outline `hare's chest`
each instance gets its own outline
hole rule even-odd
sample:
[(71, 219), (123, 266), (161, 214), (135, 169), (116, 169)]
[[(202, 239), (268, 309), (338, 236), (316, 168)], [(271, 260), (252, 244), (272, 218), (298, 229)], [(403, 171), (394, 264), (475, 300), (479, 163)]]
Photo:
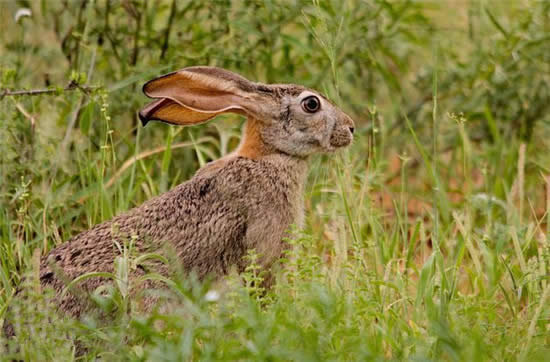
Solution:
[(271, 209), (272, 213), (276, 215), (276, 219), (280, 220), (280, 227), (287, 232), (291, 225), (301, 229), (304, 224), (304, 206), (303, 183), (302, 177), (298, 177), (287, 170), (283, 170), (278, 173), (279, 177), (272, 179), (268, 187), (265, 188), (264, 195), (269, 195), (265, 207)]

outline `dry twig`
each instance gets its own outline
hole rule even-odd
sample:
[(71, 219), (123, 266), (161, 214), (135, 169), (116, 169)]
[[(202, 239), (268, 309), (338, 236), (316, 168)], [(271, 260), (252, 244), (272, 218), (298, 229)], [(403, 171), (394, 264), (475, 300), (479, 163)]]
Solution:
[[(45, 89), (40, 89), (20, 90), (0, 89), (0, 100), (7, 96), (30, 96), (43, 95), (56, 94), (61, 90), (53, 88), (47, 88)], [(72, 80), (66, 87), (62, 88), (62, 91), (70, 91), (79, 90), (83, 93), (87, 95), (94, 90), (98, 88), (96, 87), (86, 86), (80, 85)]]

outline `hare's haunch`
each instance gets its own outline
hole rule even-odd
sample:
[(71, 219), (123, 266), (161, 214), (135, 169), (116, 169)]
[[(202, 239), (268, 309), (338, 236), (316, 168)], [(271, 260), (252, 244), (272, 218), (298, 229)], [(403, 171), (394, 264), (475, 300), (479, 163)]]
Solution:
[[(328, 152), (351, 144), (354, 125), (352, 119), (317, 92), (298, 85), (253, 83), (238, 75), (223, 69), (201, 66), (187, 68), (157, 78), (145, 84), (142, 91), (155, 100), (138, 113), (144, 125), (152, 119), (183, 126), (203, 123), (222, 113), (231, 112), (244, 115), (248, 118), (239, 148), (233, 153), (206, 165), (191, 179), (168, 192), (156, 197), (129, 211), (76, 236), (53, 250), (41, 260), (40, 279), (42, 286), (51, 286), (56, 291), (60, 309), (78, 317), (84, 308), (76, 292), (62, 293), (67, 283), (84, 274), (92, 272), (113, 272), (114, 259), (121, 254), (116, 245), (132, 238), (135, 249), (142, 252), (169, 250), (185, 271), (195, 271), (199, 277), (223, 275), (232, 267), (242, 270), (245, 265), (243, 257), (249, 249), (255, 249), (260, 256), (260, 263), (267, 268), (280, 257), (284, 247), (283, 239), (291, 224), (300, 224), (302, 217), (302, 190), (306, 175), (308, 155), (319, 152)], [(77, 284), (80, 291), (91, 291), (106, 281), (99, 278), (88, 278)], [(130, 279), (146, 273), (143, 268), (137, 268), (131, 272)]]

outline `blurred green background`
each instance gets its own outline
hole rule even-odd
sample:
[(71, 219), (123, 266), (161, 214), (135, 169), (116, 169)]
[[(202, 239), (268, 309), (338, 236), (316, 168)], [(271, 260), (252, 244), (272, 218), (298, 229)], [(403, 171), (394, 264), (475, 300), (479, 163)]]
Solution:
[[(238, 144), (243, 118), (225, 115), (203, 126), (182, 129), (154, 122), (142, 129), (135, 113), (148, 101), (141, 91), (142, 83), (161, 74), (192, 65), (209, 65), (227, 68), (253, 80), (271, 83), (298, 83), (321, 91), (353, 117), (357, 126), (355, 143), (343, 153), (312, 157), (306, 196), (306, 227), (294, 239), (295, 248), (279, 272), (276, 289), (257, 294), (253, 282), (234, 286), (236, 294), (213, 307), (201, 299), (209, 288), (180, 282), (185, 302), (197, 309), (173, 311), (171, 324), (161, 315), (147, 319), (124, 307), (110, 325), (101, 328), (92, 322), (48, 330), (49, 312), (36, 320), (37, 331), (19, 337), (25, 347), (12, 356), (27, 359), (73, 356), (75, 344), (64, 336), (70, 334), (88, 348), (87, 357), (147, 360), (153, 358), (307, 360), (346, 359), (543, 360), (549, 351), (550, 173), (550, 0), (489, 0), (395, 1), (383, 0), (266, 1), (10, 0), (0, 2), (0, 308), (4, 311), (23, 275), (33, 268), (33, 255), (46, 254), (53, 246), (190, 178), (200, 166), (231, 151)], [(42, 95), (12, 95), (13, 91), (50, 90)], [(253, 269), (244, 279), (258, 277)]]

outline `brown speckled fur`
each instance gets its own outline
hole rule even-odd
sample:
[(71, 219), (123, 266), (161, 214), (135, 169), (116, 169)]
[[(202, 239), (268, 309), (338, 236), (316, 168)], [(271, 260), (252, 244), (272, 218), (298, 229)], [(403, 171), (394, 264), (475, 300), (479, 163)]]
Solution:
[[(245, 266), (244, 254), (253, 247), (260, 256), (260, 262), (266, 269), (280, 257), (285, 245), (282, 239), (292, 224), (302, 224), (302, 191), (307, 171), (307, 159), (310, 154), (330, 151), (347, 145), (352, 141), (353, 122), (350, 118), (319, 94), (304, 87), (293, 85), (269, 85), (250, 82), (240, 76), (222, 69), (209, 67), (191, 67), (156, 79), (144, 86), (145, 93), (157, 101), (140, 116), (145, 123), (151, 119), (165, 120), (170, 123), (184, 125), (208, 120), (216, 114), (231, 111), (247, 115), (248, 119), (240, 146), (237, 151), (200, 169), (192, 179), (163, 194), (156, 197), (129, 211), (76, 236), (54, 249), (41, 260), (40, 280), (42, 287), (52, 287), (56, 292), (60, 310), (77, 317), (87, 308), (77, 290), (91, 291), (107, 281), (101, 278), (92, 278), (79, 283), (74, 291), (61, 295), (67, 283), (79, 276), (91, 272), (113, 272), (113, 260), (121, 253), (114, 242), (121, 244), (133, 237), (136, 249), (140, 252), (165, 252), (171, 250), (186, 272), (194, 271), (201, 279), (207, 275), (219, 276), (226, 274), (232, 266), (242, 271)], [(318, 96), (322, 108), (317, 112), (306, 112), (301, 101), (311, 95)], [(146, 272), (137, 267), (132, 273), (131, 279)], [(168, 275), (168, 267), (162, 265), (155, 271)], [(178, 117), (177, 109), (185, 113), (185, 117)], [(147, 288), (152, 283), (145, 283), (141, 288)], [(186, 122), (187, 114), (194, 120)]]
[[(299, 198), (306, 169), (304, 160), (292, 160), (283, 155), (274, 155), (261, 160), (253, 160), (237, 156), (222, 161), (224, 167), (216, 167), (219, 160), (202, 168), (194, 178), (128, 212), (78, 235), (50, 252), (41, 262), (40, 282), (44, 286), (51, 286), (60, 294), (67, 282), (84, 273), (99, 271), (113, 272), (113, 261), (120, 253), (113, 241), (122, 243), (132, 235), (137, 236), (136, 245), (141, 252), (162, 251), (162, 243), (167, 242), (176, 250), (178, 258), (187, 271), (193, 270), (201, 278), (209, 274), (222, 276), (234, 265), (240, 270), (245, 267), (243, 257), (248, 249), (255, 248), (262, 256), (262, 261), (267, 266), (279, 256), (283, 249), (281, 239), (288, 228), (299, 216)], [(68, 293), (59, 301), (59, 307), (75, 316), (79, 316), (82, 301), (75, 295)], [(100, 278), (92, 278), (77, 285), (81, 289), (91, 291), (106, 281)], [(265, 245), (266, 240), (275, 241)], [(157, 243), (147, 242), (149, 238)]]

